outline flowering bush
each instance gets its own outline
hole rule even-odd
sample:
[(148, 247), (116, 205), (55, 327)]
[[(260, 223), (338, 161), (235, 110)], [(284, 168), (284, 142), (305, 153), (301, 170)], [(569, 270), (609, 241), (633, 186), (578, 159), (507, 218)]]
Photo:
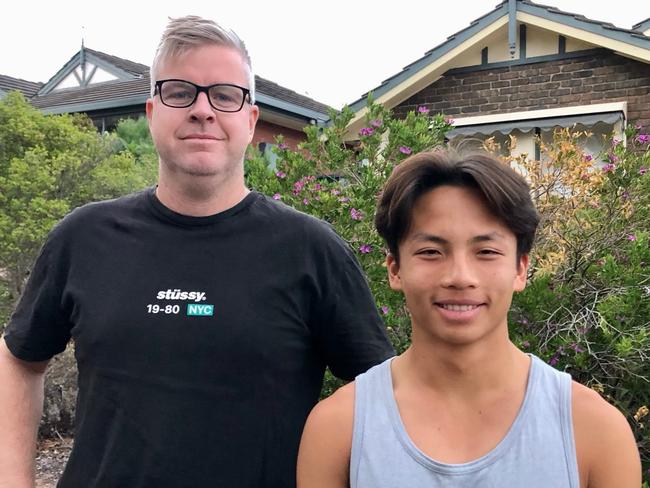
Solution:
[[(638, 439), (648, 477), (650, 440), (646, 426), (650, 393), (648, 374), (650, 299), (650, 174), (649, 138), (632, 128), (626, 135), (627, 145), (613, 139), (605, 166), (599, 166), (578, 147), (579, 135), (565, 130), (557, 132), (552, 143), (541, 147), (543, 164), (521, 158), (505, 160), (522, 171), (530, 181), (533, 197), (542, 217), (527, 289), (515, 298), (510, 323), (512, 340), (524, 350), (535, 353), (557, 368), (569, 371), (575, 379), (595, 389), (626, 414)], [(370, 100), (365, 126), (358, 133), (359, 141), (353, 144), (343, 142), (344, 131), (353, 114), (348, 110), (333, 115), (333, 124), (321, 131), (315, 127), (306, 128), (307, 140), (294, 152), (278, 141), (276, 167), (271, 169), (261, 154), (252, 152), (245, 165), (249, 186), (329, 222), (354, 250), (365, 271), (378, 306), (398, 353), (404, 350), (410, 343), (410, 322), (402, 295), (391, 291), (387, 284), (384, 245), (372, 226), (376, 199), (393, 167), (411, 154), (440, 145), (453, 122), (422, 107), (397, 120), (390, 112)], [(323, 393), (330, 394), (339, 384), (328, 374)]]
[(645, 468), (645, 477), (649, 478), (650, 438), (646, 426), (650, 396), (650, 257), (650, 179), (647, 174), (650, 152), (647, 139), (632, 126), (626, 133), (627, 146), (614, 138), (603, 158), (609, 162), (599, 167), (585, 157), (576, 141), (581, 134), (572, 134), (567, 130), (557, 131), (551, 145), (542, 145), (543, 163), (516, 160), (531, 181), (534, 198), (542, 217), (528, 288), (515, 297), (511, 324), (511, 336), (522, 349), (538, 354), (555, 367), (570, 372), (574, 379), (595, 389), (626, 414), (637, 437)]

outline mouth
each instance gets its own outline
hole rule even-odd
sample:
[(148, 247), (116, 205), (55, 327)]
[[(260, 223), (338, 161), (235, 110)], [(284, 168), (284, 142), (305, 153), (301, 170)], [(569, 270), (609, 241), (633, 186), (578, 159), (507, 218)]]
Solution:
[(437, 303), (436, 305), (446, 310), (457, 312), (466, 312), (471, 311), (476, 309), (481, 305), (477, 304), (443, 304)]
[(474, 301), (446, 301), (442, 302), (435, 302), (434, 304), (445, 319), (454, 322), (464, 323), (472, 320), (479, 314), (482, 307), (485, 306), (485, 303)]
[(207, 134), (191, 134), (180, 138), (183, 140), (190, 140), (190, 141), (194, 140), (207, 141), (215, 141), (222, 140), (214, 136)]

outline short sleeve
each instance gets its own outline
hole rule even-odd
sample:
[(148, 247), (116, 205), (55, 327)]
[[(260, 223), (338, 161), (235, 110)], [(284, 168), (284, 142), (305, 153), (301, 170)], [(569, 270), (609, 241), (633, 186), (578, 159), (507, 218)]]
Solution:
[(332, 373), (342, 379), (351, 380), (371, 367), (396, 354), (388, 338), (384, 324), (380, 317), (363, 271), (349, 246), (329, 228), (327, 239), (321, 242), (323, 253), (318, 265), (319, 287), (321, 291), (318, 303), (313, 308), (313, 328), (319, 349)]
[(63, 239), (59, 228), (55, 228), (48, 237), (33, 267), (25, 289), (13, 314), (5, 330), (4, 338), (9, 349), (16, 358), (28, 361), (41, 361), (49, 359), (64, 350), (70, 338), (70, 314), (64, 302), (68, 260), (65, 253)]

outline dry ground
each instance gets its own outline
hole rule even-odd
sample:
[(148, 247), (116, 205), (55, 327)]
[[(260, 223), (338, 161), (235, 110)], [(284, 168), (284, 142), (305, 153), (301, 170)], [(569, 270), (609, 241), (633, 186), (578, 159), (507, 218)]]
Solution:
[(55, 488), (58, 480), (62, 472), (72, 447), (72, 438), (56, 438), (54, 439), (44, 439), (39, 442), (36, 463), (36, 488)]

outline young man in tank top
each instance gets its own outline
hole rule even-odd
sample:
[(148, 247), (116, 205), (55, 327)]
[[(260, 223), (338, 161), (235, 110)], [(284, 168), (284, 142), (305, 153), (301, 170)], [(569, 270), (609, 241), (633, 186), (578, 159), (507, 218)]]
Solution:
[(396, 167), (380, 198), (375, 223), (388, 248), (387, 264), (390, 286), (404, 293), (412, 322), (412, 344), (403, 354), (369, 370), (314, 408), (304, 429), (298, 463), (298, 488), (493, 487), (560, 488), (597, 487), (638, 488), (641, 483), (639, 454), (631, 430), (623, 415), (591, 389), (571, 381), (570, 376), (517, 349), (508, 337), (507, 316), (513, 293), (524, 290), (531, 247), (539, 218), (530, 197), (528, 185), (520, 175), (487, 154), (476, 154), (464, 157), (443, 150), (413, 156)]

